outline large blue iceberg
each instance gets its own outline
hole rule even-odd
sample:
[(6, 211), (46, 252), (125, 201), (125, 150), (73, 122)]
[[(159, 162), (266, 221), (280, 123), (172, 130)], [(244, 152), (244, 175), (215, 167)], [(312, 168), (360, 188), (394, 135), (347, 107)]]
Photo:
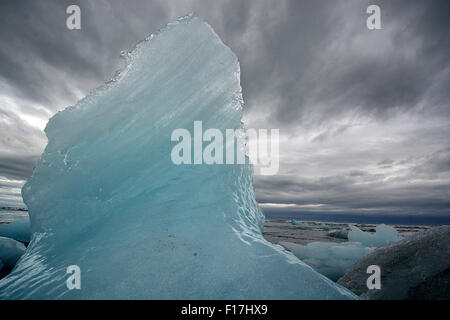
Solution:
[[(261, 231), (264, 218), (255, 200), (252, 184), (252, 165), (175, 165), (171, 160), (171, 133), (178, 128), (192, 128), (195, 120), (202, 120), (204, 128), (231, 129), (240, 128), (243, 103), (241, 92), (239, 63), (232, 51), (225, 46), (209, 25), (195, 15), (189, 15), (169, 24), (163, 29), (140, 43), (127, 56), (127, 66), (113, 79), (77, 103), (54, 116), (46, 126), (48, 144), (31, 177), (22, 190), (23, 198), (29, 209), (32, 237), (26, 252), (10, 275), (0, 281), (0, 299), (106, 299), (337, 299), (356, 298), (352, 293), (320, 275), (287, 251), (264, 240)], [(71, 275), (65, 272), (70, 264), (79, 266), (81, 273), (81, 289), (69, 290), (66, 281)]]

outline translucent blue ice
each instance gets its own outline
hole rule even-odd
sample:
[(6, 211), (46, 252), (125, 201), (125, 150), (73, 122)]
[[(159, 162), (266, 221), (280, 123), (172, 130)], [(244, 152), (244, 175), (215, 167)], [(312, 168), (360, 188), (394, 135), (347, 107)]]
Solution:
[[(171, 132), (178, 127), (192, 130), (194, 120), (203, 120), (203, 128), (232, 129), (241, 127), (242, 105), (239, 62), (232, 51), (225, 46), (209, 25), (196, 16), (190, 15), (174, 22), (139, 44), (128, 56), (127, 67), (113, 80), (90, 94), (74, 106), (56, 114), (46, 126), (48, 144), (31, 177), (22, 190), (31, 218), (32, 240), (25, 254), (14, 271), (0, 282), (0, 298), (87, 299), (102, 298), (173, 299), (254, 299), (258, 298), (277, 299), (336, 299), (355, 298), (353, 294), (319, 274), (279, 246), (274, 246), (263, 239), (261, 232), (263, 216), (255, 200), (252, 184), (252, 167), (248, 165), (174, 165), (171, 160)], [(66, 268), (70, 265), (79, 265), (81, 272), (81, 290), (68, 290)]]
[(366, 247), (358, 242), (346, 242), (342, 243), (326, 242), (313, 242), (303, 245), (287, 242), (280, 243), (297, 257), (320, 273), (334, 281), (336, 281), (345, 274), (348, 269), (356, 262), (361, 259), (375, 249), (375, 248)]
[(304, 226), (307, 227), (312, 226), (309, 223), (297, 220), (292, 219), (291, 222), (294, 225)]
[(0, 224), (0, 237), (6, 237), (14, 239), (21, 242), (28, 243), (30, 240), (30, 222), (28, 218), (22, 218), (24, 219), (17, 220), (10, 223)]
[(376, 232), (374, 233), (364, 232), (354, 225), (350, 225), (351, 229), (348, 234), (348, 240), (354, 242), (359, 242), (365, 246), (370, 247), (378, 247), (386, 245), (401, 240), (401, 237), (398, 236), (398, 233), (394, 227), (382, 224), (376, 226)]
[[(345, 274), (348, 269), (355, 263), (371, 252), (377, 247), (383, 246), (401, 240), (395, 228), (383, 224), (376, 227), (376, 233), (372, 233), (361, 231), (358, 227), (351, 225), (351, 230), (348, 234), (348, 242), (341, 243), (325, 242), (313, 242), (303, 245), (287, 242), (280, 243), (292, 252), (298, 258), (332, 280), (336, 281)], [(343, 229), (334, 231), (334, 237), (343, 238), (345, 234)]]

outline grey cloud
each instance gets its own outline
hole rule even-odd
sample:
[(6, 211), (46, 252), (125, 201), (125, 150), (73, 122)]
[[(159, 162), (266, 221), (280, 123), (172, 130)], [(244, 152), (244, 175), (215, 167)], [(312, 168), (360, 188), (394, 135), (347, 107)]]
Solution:
[(9, 178), (18, 179), (26, 179), (31, 176), (34, 166), (38, 159), (38, 157), (34, 157), (22, 158), (14, 157), (0, 156), (0, 170), (1, 174)]
[[(368, 212), (383, 214), (401, 214), (446, 215), (450, 214), (450, 202), (446, 194), (450, 186), (448, 182), (431, 185), (427, 184), (412, 185), (406, 184), (386, 186), (378, 181), (373, 181), (371, 185), (362, 187), (353, 179), (341, 175), (341, 177), (329, 177), (311, 181), (296, 181), (294, 184), (290, 178), (278, 178), (262, 181), (258, 179), (255, 182), (255, 187), (260, 190), (256, 199), (262, 203), (296, 204), (300, 206), (311, 205), (322, 205), (315, 210), (319, 212), (331, 208), (334, 212), (346, 214), (355, 213), (362, 215)], [(312, 209), (298, 208), (298, 212), (307, 212)]]
[(414, 174), (418, 176), (425, 177), (429, 179), (437, 179), (445, 175), (445, 176), (450, 175), (450, 149), (443, 149), (432, 153), (426, 156), (422, 161), (422, 162), (416, 165), (411, 169)]
[(394, 163), (394, 160), (390, 159), (385, 159), (381, 161), (377, 164), (380, 166), (386, 165), (390, 165)]
[[(325, 6), (321, 3), (316, 6), (306, 2), (296, 2), (295, 7), (289, 8), (289, 19), (277, 21), (279, 25), (275, 30), (266, 34), (267, 41), (263, 56), (265, 62), (257, 78), (251, 72), (249, 77), (263, 80), (252, 81), (247, 87), (250, 96), (262, 89), (267, 95), (279, 97), (280, 104), (270, 110), (282, 126), (294, 122), (308, 123), (328, 122), (337, 115), (350, 112), (382, 118), (389, 117), (391, 113), (400, 109), (413, 109), (441, 79), (441, 73), (445, 72), (445, 57), (449, 56), (448, 46), (443, 49), (441, 41), (450, 36), (450, 28), (441, 16), (440, 27), (425, 28), (421, 27), (433, 15), (448, 15), (449, 2), (417, 3), (410, 5), (402, 2), (395, 6), (387, 2), (380, 2), (386, 27), (374, 33), (365, 28), (365, 9), (369, 2), (358, 2), (347, 6), (338, 1), (336, 6)], [(434, 96), (435, 100), (448, 101), (447, 90), (441, 90)], [(327, 18), (317, 19), (318, 15)], [(440, 43), (439, 47), (431, 45)]]
[[(450, 69), (448, 61), (450, 47), (446, 45), (450, 36), (450, 2), (445, 0), (421, 1), (368, 1), (229, 0), (147, 1), (142, 0), (56, 1), (3, 0), (0, 4), (0, 58), (2, 62), (0, 73), (0, 158), (0, 177), (24, 181), (31, 175), (33, 167), (46, 143), (45, 135), (36, 126), (58, 110), (72, 104), (109, 78), (124, 65), (119, 52), (131, 49), (137, 42), (175, 18), (194, 11), (208, 21), (224, 41), (237, 55), (241, 63), (241, 79), (246, 106), (245, 111), (249, 127), (278, 128), (286, 140), (281, 146), (280, 175), (273, 177), (255, 177), (255, 189), (259, 200), (266, 203), (323, 204), (315, 210), (329, 210), (362, 214), (368, 212), (408, 214), (448, 214), (450, 193), (448, 123), (450, 116)], [(82, 31), (70, 31), (65, 28), (66, 15), (65, 10), (69, 4), (79, 4), (82, 11)], [(366, 17), (365, 10), (369, 4), (379, 4), (382, 11), (382, 30), (370, 31), (365, 27)], [(0, 180), (0, 191), (10, 187)]]
[(23, 186), (24, 182), (23, 180), (15, 180), (5, 179), (0, 177), (0, 187), (5, 189), (8, 188), (16, 188), (20, 189)]

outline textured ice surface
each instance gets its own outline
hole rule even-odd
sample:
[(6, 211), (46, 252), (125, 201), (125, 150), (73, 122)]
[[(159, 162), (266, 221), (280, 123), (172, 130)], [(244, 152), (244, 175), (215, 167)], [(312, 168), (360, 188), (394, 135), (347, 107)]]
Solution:
[[(364, 298), (371, 299), (450, 299), (450, 226), (443, 226), (434, 228), (414, 234), (398, 242), (377, 249), (352, 266), (344, 276), (338, 282)], [(367, 275), (366, 270), (369, 265), (378, 265), (381, 270), (381, 290), (368, 290), (366, 285)]]
[(348, 240), (354, 242), (359, 242), (366, 246), (371, 247), (377, 247), (401, 240), (401, 239), (398, 235), (397, 231), (393, 227), (382, 224), (376, 227), (376, 233), (371, 233), (365, 232), (356, 227), (357, 226), (350, 225), (351, 230), (348, 233)]
[(14, 267), (18, 259), (22, 256), (25, 251), (26, 247), (22, 243), (12, 239), (3, 237), (0, 237), (0, 259), (2, 266), (0, 269), (0, 271), (4, 271), (3, 268), (10, 270)]
[[(203, 128), (232, 129), (241, 127), (242, 103), (238, 61), (230, 49), (226, 47), (208, 24), (194, 16), (188, 16), (173, 23), (141, 43), (128, 56), (128, 65), (120, 75), (82, 100), (76, 105), (56, 114), (47, 125), (48, 144), (31, 177), (23, 188), (23, 198), (29, 209), (33, 235), (29, 247), (14, 271), (0, 282), (0, 298), (168, 298), (239, 299), (243, 298), (294, 299), (330, 299), (355, 298), (353, 294), (317, 273), (287, 251), (264, 240), (261, 233), (263, 216), (255, 200), (252, 184), (252, 167), (248, 165), (174, 165), (171, 161), (171, 132), (177, 128), (192, 129), (194, 120), (203, 120)], [(81, 270), (81, 290), (68, 290), (66, 286), (66, 267), (77, 264)]]
[(374, 248), (366, 247), (357, 242), (334, 243), (330, 242), (313, 242), (306, 245), (301, 245), (288, 242), (282, 242), (281, 245), (288, 249), (297, 257), (304, 262), (312, 267), (317, 271), (334, 281), (336, 281), (345, 274), (346, 271), (356, 262), (372, 251)]
[(30, 222), (28, 218), (24, 218), (10, 223), (4, 224), (0, 224), (0, 237), (6, 237), (10, 238), (26, 243), (30, 242)]

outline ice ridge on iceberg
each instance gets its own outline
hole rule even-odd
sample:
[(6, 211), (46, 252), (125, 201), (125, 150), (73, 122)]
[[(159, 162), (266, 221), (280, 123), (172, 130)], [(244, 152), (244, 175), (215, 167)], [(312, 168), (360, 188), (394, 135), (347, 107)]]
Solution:
[[(255, 200), (252, 184), (252, 165), (174, 165), (171, 160), (171, 133), (178, 128), (192, 128), (193, 121), (202, 120), (204, 128), (235, 129), (241, 127), (242, 101), (238, 60), (207, 23), (195, 15), (189, 15), (169, 24), (159, 32), (140, 43), (127, 56), (127, 67), (116, 77), (74, 105), (55, 115), (46, 126), (48, 144), (31, 177), (22, 190), (24, 200), (29, 209), (32, 237), (29, 247), (12, 273), (0, 281), (0, 299), (96, 299), (317, 299), (343, 299), (356, 297), (346, 289), (323, 277), (279, 246), (272, 245), (263, 239), (261, 231), (264, 218)], [(81, 273), (81, 289), (68, 290), (66, 268), (71, 265), (79, 266)]]

